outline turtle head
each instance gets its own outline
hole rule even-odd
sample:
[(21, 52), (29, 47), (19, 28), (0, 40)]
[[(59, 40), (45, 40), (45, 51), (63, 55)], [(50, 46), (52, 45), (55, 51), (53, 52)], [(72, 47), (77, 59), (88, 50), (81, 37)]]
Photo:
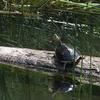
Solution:
[(54, 39), (56, 43), (60, 43), (61, 45), (61, 40), (59, 36), (56, 34), (54, 34)]
[(60, 37), (56, 34), (54, 34), (55, 39), (59, 41), (60, 41)]

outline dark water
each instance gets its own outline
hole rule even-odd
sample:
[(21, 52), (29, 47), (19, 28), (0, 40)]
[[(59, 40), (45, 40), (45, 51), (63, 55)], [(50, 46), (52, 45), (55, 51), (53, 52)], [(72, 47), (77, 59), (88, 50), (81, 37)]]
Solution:
[[(0, 15), (0, 45), (5, 46), (22, 47), (39, 49), (54, 50), (56, 44), (55, 43), (53, 38), (53, 34), (58, 33), (61, 37), (63, 42), (65, 42), (69, 44), (71, 44), (76, 47), (84, 54), (90, 55), (91, 54), (96, 56), (100, 56), (100, 45), (99, 47), (100, 39), (100, 27), (98, 23), (97, 25), (95, 20), (91, 20), (95, 22), (95, 24), (89, 24), (89, 27), (82, 25), (84, 26), (79, 27), (75, 27), (72, 25), (60, 25), (58, 24), (54, 25), (53, 23), (47, 22), (47, 20), (39, 20), (33, 17), (14, 16), (4, 15)], [(21, 70), (14, 68), (7, 68), (11, 66), (4, 65), (0, 65), (0, 100), (67, 100), (100, 100), (100, 88), (95, 86), (82, 84), (82, 86), (80, 85), (76, 87), (74, 91), (67, 93), (62, 92), (64, 91), (55, 91), (55, 95), (51, 93), (48, 89), (51, 88), (54, 81), (54, 78), (51, 77), (40, 73), (38, 73)], [(97, 19), (99, 23), (99, 18), (97, 18)], [(93, 19), (95, 19), (94, 16)]]
[(68, 93), (64, 93), (63, 91), (55, 91), (55, 95), (50, 92), (49, 89), (51, 87), (52, 87), (53, 78), (47, 75), (46, 75), (36, 72), (33, 73), (33, 72), (22, 70), (5, 65), (0, 65), (0, 100), (67, 100), (65, 99), (72, 100), (100, 100), (100, 88), (96, 87), (92, 87), (92, 89), (90, 85), (84, 85), (76, 87), (77, 88), (73, 91)]

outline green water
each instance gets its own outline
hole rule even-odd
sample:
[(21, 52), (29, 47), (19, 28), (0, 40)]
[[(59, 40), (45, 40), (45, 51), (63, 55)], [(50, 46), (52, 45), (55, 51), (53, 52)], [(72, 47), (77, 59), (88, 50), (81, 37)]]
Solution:
[(54, 96), (48, 89), (51, 87), (52, 87), (53, 82), (53, 78), (47, 75), (36, 72), (31, 72), (27, 70), (22, 70), (5, 65), (0, 65), (0, 100), (67, 100), (65, 99), (72, 100), (99, 100), (100, 98), (100, 88), (96, 87), (92, 87), (92, 90), (90, 85), (84, 85), (76, 87), (77, 88), (73, 91), (68, 93), (65, 93), (61, 91), (56, 92)]

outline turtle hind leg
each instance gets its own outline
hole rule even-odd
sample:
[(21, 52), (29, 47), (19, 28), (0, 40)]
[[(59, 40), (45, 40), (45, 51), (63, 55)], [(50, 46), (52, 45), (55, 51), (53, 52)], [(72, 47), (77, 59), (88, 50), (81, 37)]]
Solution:
[(79, 57), (79, 58), (75, 63), (76, 66), (80, 61), (81, 60), (86, 59), (83, 57)]

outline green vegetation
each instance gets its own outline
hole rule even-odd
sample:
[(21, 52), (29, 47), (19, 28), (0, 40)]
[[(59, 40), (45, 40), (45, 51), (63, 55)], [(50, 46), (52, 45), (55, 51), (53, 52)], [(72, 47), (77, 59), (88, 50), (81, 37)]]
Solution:
[[(10, 46), (24, 47), (31, 48), (39, 49), (54, 50), (56, 44), (55, 43), (53, 39), (53, 34), (57, 33), (58, 34), (61, 36), (63, 42), (68, 43), (66, 44), (71, 44), (74, 46), (75, 46), (84, 54), (90, 55), (90, 51), (91, 52), (96, 56), (100, 56), (100, 48), (99, 44), (100, 40), (100, 26), (99, 28), (100, 22), (100, 16), (95, 15), (91, 14), (87, 15), (74, 13), (68, 12), (61, 12), (58, 16), (56, 11), (55, 14), (44, 12), (43, 15), (41, 14), (42, 18), (41, 16), (39, 20), (35, 17), (14, 16), (4, 15), (0, 15), (1, 22), (0, 23), (1, 27), (0, 28), (0, 43), (1, 45)], [(51, 15), (53, 19), (54, 20), (59, 22), (49, 22), (47, 21)], [(60, 23), (60, 22), (64, 22), (65, 23)]]
[[(25, 11), (27, 12), (31, 10), (34, 11), (43, 10), (46, 6), (46, 8), (54, 10), (55, 9), (65, 10), (72, 11), (86, 12), (87, 14), (87, 12), (90, 13), (95, 13), (100, 14), (99, 10), (100, 10), (99, 6), (100, 6), (99, 2), (100, 2), (99, 0), (91, 1), (93, 0), (10, 0), (10, 1), (8, 0), (5, 4), (5, 0), (4, 1), (2, 0), (0, 3), (1, 10), (4, 10), (3, 7), (4, 9), (6, 5), (7, 7), (6, 11), (7, 10), (12, 10), (10, 11), (14, 10), (12, 11), (16, 10), (23, 11), (21, 12)], [(7, 6), (6, 4), (7, 2)]]

